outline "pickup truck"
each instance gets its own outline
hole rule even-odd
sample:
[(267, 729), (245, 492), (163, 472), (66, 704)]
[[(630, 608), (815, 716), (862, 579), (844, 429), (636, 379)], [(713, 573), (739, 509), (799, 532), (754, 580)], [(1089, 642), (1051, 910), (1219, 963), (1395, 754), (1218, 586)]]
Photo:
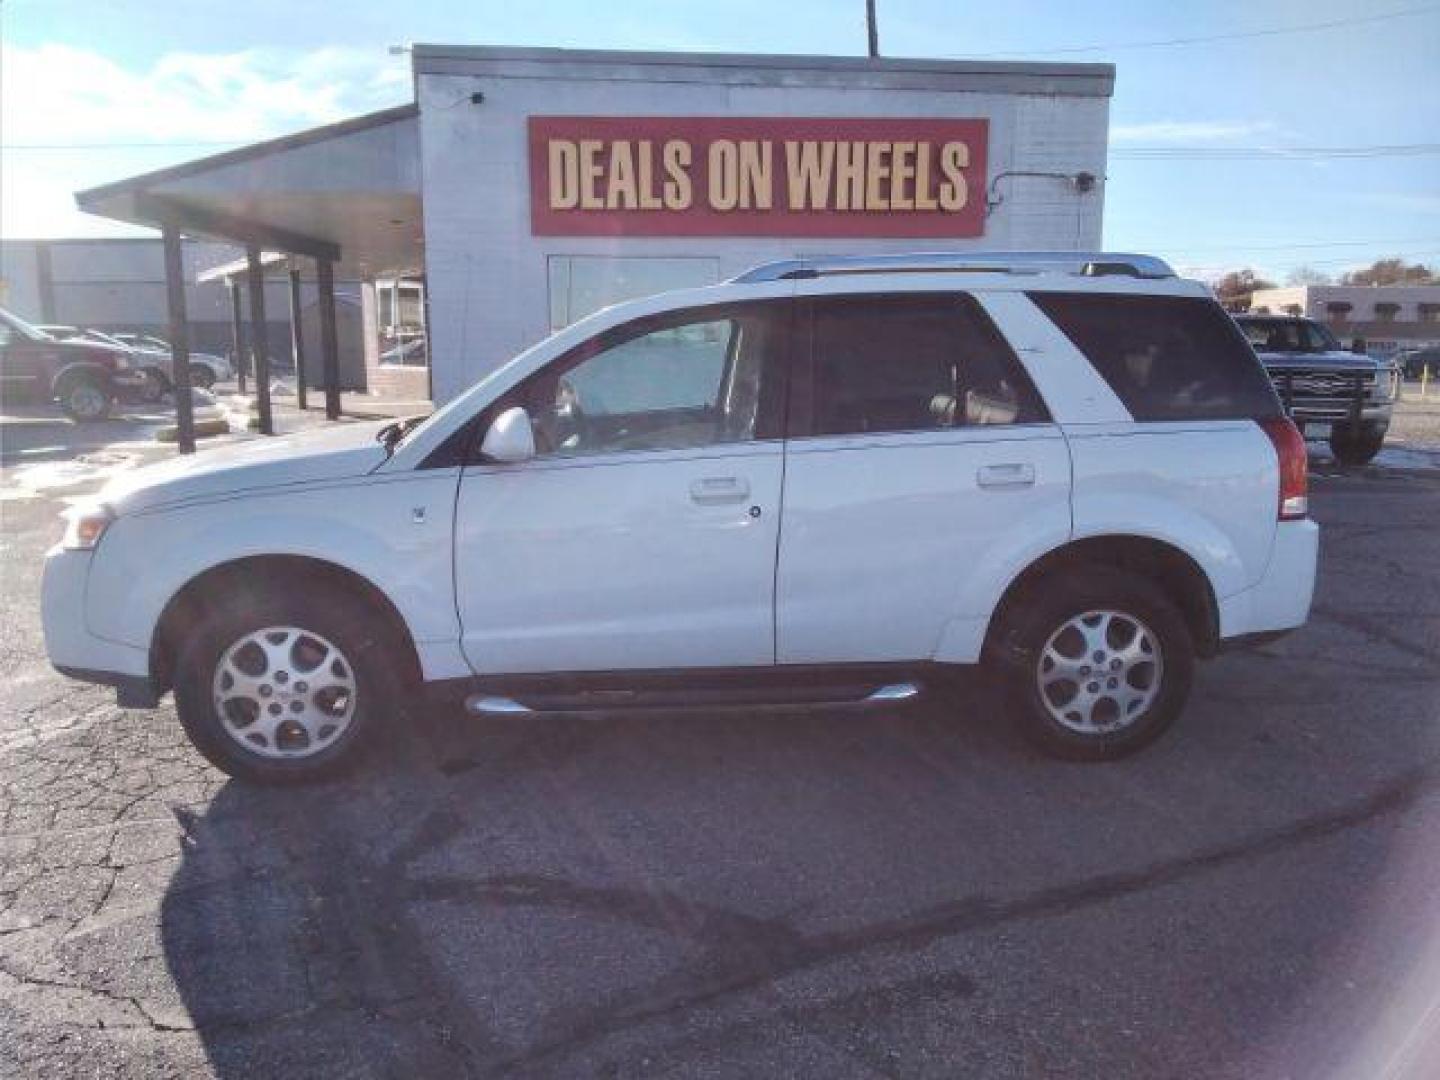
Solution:
[(1325, 325), (1307, 318), (1263, 315), (1239, 315), (1237, 320), (1271, 377), (1287, 413), (1306, 435), (1323, 434), (1338, 462), (1347, 465), (1363, 465), (1371, 461), (1380, 450), (1390, 423), (1396, 390), (1393, 366), (1357, 351), (1345, 350)]
[(55, 401), (70, 418), (83, 423), (103, 420), (108, 416), (117, 393), (136, 387), (144, 379), (132, 364), (128, 350), (88, 339), (58, 340), (4, 309), (0, 309), (0, 390), (7, 404), (13, 400)]

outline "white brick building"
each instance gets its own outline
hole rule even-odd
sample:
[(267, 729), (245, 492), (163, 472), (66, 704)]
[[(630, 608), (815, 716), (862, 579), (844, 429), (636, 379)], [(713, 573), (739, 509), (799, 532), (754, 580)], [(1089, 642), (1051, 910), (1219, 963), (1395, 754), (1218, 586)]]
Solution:
[[(1052, 64), (416, 46), (413, 51), (416, 103), (80, 193), (79, 204), (93, 212), (291, 254), (367, 285), (367, 364), (379, 386), (385, 364), (404, 365), (408, 383), (443, 402), (551, 330), (620, 299), (723, 279), (761, 261), (816, 253), (915, 250), (1093, 249), (1100, 247), (1109, 105), (1115, 70), (1106, 64)], [(414, 325), (390, 328), (375, 282), (423, 282), (426, 348), (414, 348)]]

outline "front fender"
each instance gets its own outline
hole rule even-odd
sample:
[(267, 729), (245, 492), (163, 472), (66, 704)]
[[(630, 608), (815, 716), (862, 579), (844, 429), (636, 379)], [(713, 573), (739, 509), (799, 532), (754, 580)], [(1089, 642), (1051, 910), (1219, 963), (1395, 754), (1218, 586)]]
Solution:
[(113, 379), (111, 371), (98, 363), (80, 361), (66, 364), (56, 371), (51, 381), (50, 394), (52, 398), (61, 396), (64, 388), (71, 381), (77, 378), (91, 378), (108, 392), (113, 393)]
[(452, 542), (456, 471), (437, 470), (388, 478), (368, 478), (268, 494), (260, 493), (123, 516), (114, 521), (96, 549), (86, 587), (85, 616), (89, 633), (112, 642), (148, 649), (164, 607), (190, 580), (217, 566), (257, 556), (300, 556), (327, 562), (365, 578), (389, 598), (406, 622), (416, 643), (459, 640), (453, 585)]

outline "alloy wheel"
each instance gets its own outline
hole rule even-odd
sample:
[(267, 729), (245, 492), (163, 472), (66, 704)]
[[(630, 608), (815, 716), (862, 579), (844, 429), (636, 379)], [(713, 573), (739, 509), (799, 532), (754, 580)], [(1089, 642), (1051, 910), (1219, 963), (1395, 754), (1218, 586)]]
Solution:
[(293, 759), (311, 756), (334, 744), (352, 724), (356, 710), (357, 684), (353, 664), (336, 645), (312, 631), (292, 626), (271, 626), (244, 635), (222, 652), (212, 679), (214, 704), (225, 732), (248, 751), (267, 758)]
[(1111, 734), (1131, 726), (1152, 706), (1160, 691), (1163, 675), (1163, 659), (1157, 636), (1144, 622), (1130, 614), (1111, 610), (1093, 610), (1071, 617), (1052, 633), (1038, 654), (1035, 676), (1040, 699), (1054, 720), (1069, 730), (1088, 735)]

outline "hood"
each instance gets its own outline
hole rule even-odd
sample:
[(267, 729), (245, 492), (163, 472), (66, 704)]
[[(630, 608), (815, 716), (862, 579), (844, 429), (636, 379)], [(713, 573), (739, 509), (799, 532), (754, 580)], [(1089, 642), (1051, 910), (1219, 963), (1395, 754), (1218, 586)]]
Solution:
[(173, 504), (294, 485), (308, 484), (366, 475), (386, 459), (386, 450), (375, 438), (384, 421), (361, 423), (344, 423), (288, 436), (250, 439), (242, 442), (203, 449), (192, 455), (178, 456), (115, 476), (96, 497), (121, 515)]
[(1288, 369), (1325, 369), (1371, 372), (1377, 371), (1377, 361), (1367, 355), (1341, 350), (1318, 352), (1270, 352), (1257, 348), (1257, 353), (1263, 364), (1269, 369), (1283, 370)]
[(47, 347), (54, 348), (59, 351), (73, 353), (77, 359), (98, 358), (102, 355), (107, 356), (119, 355), (124, 356), (132, 352), (127, 348), (90, 340), (80, 339), (56, 340), (42, 343)]

